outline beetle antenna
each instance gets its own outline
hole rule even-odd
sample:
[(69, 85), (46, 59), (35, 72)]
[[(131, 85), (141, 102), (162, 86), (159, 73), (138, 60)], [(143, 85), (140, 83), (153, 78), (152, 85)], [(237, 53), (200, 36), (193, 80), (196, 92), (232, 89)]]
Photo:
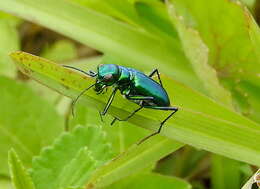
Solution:
[(97, 76), (97, 72), (96, 74), (95, 72), (90, 70), (89, 72), (86, 72), (78, 68), (66, 65), (63, 65), (63, 67), (64, 67), (76, 70), (85, 74), (91, 77), (96, 77)]
[(93, 84), (82, 91), (76, 98), (76, 100), (75, 98), (72, 102), (72, 115), (74, 116), (75, 115), (74, 112), (74, 108), (76, 103), (83, 94), (88, 90), (94, 86), (95, 86), (96, 83)]

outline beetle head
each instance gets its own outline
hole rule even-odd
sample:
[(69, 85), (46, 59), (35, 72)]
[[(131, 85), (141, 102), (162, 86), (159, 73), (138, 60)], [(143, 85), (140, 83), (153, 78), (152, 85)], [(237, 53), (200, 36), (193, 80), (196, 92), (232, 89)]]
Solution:
[(118, 81), (120, 74), (119, 67), (117, 65), (113, 64), (101, 64), (98, 66), (97, 81), (97, 82), (101, 84), (101, 85), (110, 86), (114, 84)]

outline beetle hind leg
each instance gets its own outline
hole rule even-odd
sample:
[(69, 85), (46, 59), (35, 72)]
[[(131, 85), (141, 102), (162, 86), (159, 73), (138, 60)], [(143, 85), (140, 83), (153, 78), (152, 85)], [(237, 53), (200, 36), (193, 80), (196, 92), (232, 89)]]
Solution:
[(153, 77), (154, 74), (156, 74), (160, 83), (160, 84), (163, 88), (162, 82), (160, 76), (160, 74), (158, 70), (159, 69), (155, 69), (147, 76), (152, 77)]
[(126, 117), (127, 118), (122, 119), (115, 117), (114, 118), (112, 122), (111, 123), (112, 126), (116, 121), (126, 121), (131, 118), (131, 117), (135, 115), (135, 113), (136, 113), (142, 109), (143, 107), (144, 106), (140, 106), (138, 109), (134, 110), (131, 114)]
[(142, 140), (138, 142), (138, 145), (142, 143), (151, 137), (156, 135), (160, 133), (162, 128), (166, 121), (172, 117), (178, 110), (178, 108), (176, 107), (148, 107), (150, 108), (160, 110), (165, 110), (172, 111), (170, 115), (165, 118), (161, 123), (159, 129), (155, 132), (149, 135), (142, 139), (140, 139)]

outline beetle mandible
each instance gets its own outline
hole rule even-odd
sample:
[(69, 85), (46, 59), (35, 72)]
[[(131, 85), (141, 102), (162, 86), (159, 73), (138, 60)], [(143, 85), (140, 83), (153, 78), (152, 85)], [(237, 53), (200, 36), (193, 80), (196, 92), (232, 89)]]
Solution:
[[(64, 67), (76, 70), (81, 72), (89, 76), (96, 78), (96, 82), (81, 92), (78, 96), (73, 102), (73, 108), (79, 97), (83, 95), (86, 91), (93, 87), (97, 94), (101, 94), (105, 88), (112, 86), (113, 90), (105, 106), (104, 110), (100, 113), (101, 117), (105, 115), (113, 101), (115, 95), (117, 91), (120, 91), (123, 96), (127, 99), (139, 105), (140, 107), (134, 111), (124, 119), (120, 119), (116, 117), (114, 119), (111, 123), (111, 125), (115, 123), (115, 121), (126, 121), (143, 108), (147, 108), (159, 110), (163, 110), (172, 111), (160, 124), (159, 129), (155, 132), (141, 140), (140, 144), (141, 143), (152, 136), (159, 134), (164, 124), (171, 116), (178, 111), (178, 107), (170, 107), (170, 101), (168, 95), (166, 91), (163, 87), (158, 69), (154, 69), (149, 75), (145, 75), (145, 74), (135, 69), (122, 66), (114, 64), (100, 64), (97, 68), (97, 73), (93, 71), (86, 72), (77, 68), (68, 65), (64, 65)], [(151, 78), (156, 74), (158, 76), (159, 83)]]

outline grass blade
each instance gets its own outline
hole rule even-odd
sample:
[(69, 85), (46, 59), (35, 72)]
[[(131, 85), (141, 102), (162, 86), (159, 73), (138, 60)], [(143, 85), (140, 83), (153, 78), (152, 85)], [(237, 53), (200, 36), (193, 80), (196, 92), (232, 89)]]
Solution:
[(16, 189), (35, 189), (35, 187), (33, 183), (31, 178), (24, 167), (21, 161), (18, 157), (15, 151), (14, 150), (10, 150), (9, 153), (9, 158), (8, 156), (9, 161), (9, 165), (12, 179), (14, 185)]
[[(260, 128), (258, 124), (236, 113), (229, 110), (206, 97), (197, 93), (192, 90), (165, 76), (161, 77), (165, 84), (165, 87), (168, 91), (170, 98), (175, 97), (175, 103), (180, 107), (180, 111), (174, 117), (167, 122), (161, 133), (168, 138), (175, 139), (181, 142), (238, 160), (247, 162), (256, 165), (260, 165), (259, 154), (260, 156), (260, 140)], [(63, 94), (73, 98), (82, 90), (94, 82), (93, 79), (67, 69), (59, 65), (44, 59), (22, 52), (16, 52), (11, 55), (22, 71), (31, 77), (60, 92)], [(165, 112), (146, 109), (128, 121), (134, 124), (154, 131), (158, 129), (159, 121), (165, 118)], [(117, 95), (108, 114), (123, 118), (138, 106), (124, 99), (119, 95)], [(96, 95), (94, 91), (90, 91), (82, 99), (87, 106), (99, 109), (102, 109), (106, 101), (108, 94), (101, 96)]]

